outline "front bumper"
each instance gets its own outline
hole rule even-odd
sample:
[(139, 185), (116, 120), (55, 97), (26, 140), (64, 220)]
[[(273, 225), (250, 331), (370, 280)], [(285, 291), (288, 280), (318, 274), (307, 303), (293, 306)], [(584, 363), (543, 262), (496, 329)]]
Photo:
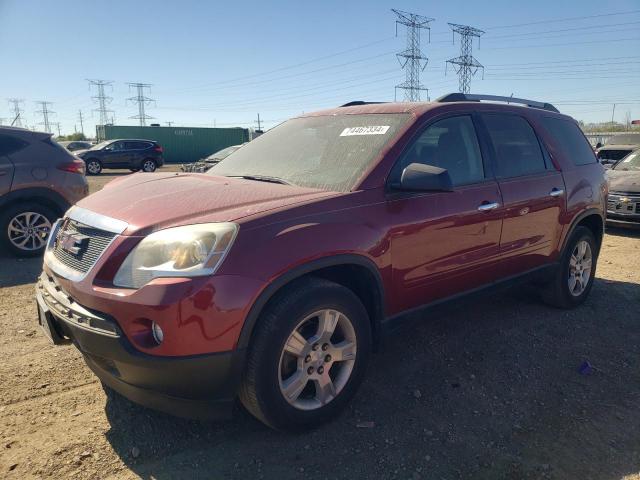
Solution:
[(114, 390), (136, 403), (175, 415), (192, 418), (225, 418), (230, 415), (241, 372), (243, 352), (239, 350), (181, 357), (156, 356), (141, 352), (131, 344), (114, 319), (104, 313), (89, 309), (79, 304), (63, 290), (53, 277), (44, 272), (40, 277), (36, 289), (38, 303), (45, 308), (44, 315), (52, 328), (54, 342), (72, 341), (83, 355), (87, 364), (100, 380)]

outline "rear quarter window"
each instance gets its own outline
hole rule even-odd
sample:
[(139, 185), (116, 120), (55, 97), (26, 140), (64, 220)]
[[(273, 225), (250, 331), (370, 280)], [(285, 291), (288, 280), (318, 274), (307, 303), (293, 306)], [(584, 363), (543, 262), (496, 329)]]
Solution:
[(543, 117), (541, 121), (544, 127), (552, 138), (564, 156), (570, 159), (577, 166), (598, 163), (595, 155), (588, 141), (578, 126), (578, 125), (568, 120), (549, 117)]

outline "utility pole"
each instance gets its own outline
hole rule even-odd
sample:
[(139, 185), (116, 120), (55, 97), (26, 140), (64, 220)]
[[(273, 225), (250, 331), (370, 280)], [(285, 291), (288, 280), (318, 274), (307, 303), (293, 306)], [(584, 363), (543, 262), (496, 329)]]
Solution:
[(22, 110), (20, 104), (24, 103), (24, 99), (12, 98), (7, 101), (12, 105), (13, 115), (13, 119), (10, 125), (17, 127), (22, 127)]
[(43, 121), (38, 124), (44, 125), (44, 128), (47, 133), (51, 133), (51, 126), (49, 118), (49, 115), (56, 112), (49, 110), (49, 106), (53, 103), (44, 101), (39, 101), (35, 103), (40, 105), (42, 109), (36, 112), (42, 114)]
[(258, 131), (262, 131), (261, 124), (260, 114), (258, 112), (257, 116), (257, 120), (256, 122), (258, 127), (257, 129)]
[(79, 119), (81, 132), (84, 136), (83, 118), (83, 115), (82, 110), (79, 110), (78, 112), (79, 116)]
[(58, 133), (58, 137), (62, 136), (61, 135), (60, 124), (61, 123), (57, 122), (53, 125), (56, 125)]
[(616, 105), (614, 102), (613, 107), (611, 121), (613, 127), (614, 119)]
[[(401, 89), (405, 91), (404, 97), (405, 101), (411, 102), (420, 101), (420, 90), (426, 90), (428, 98), (428, 89), (420, 83), (420, 72), (425, 69), (429, 59), (420, 51), (420, 32), (422, 28), (428, 30), (430, 39), (430, 23), (435, 19), (394, 9), (391, 10), (397, 15), (396, 24), (396, 37), (397, 35), (398, 24), (406, 26), (407, 30), (406, 49), (396, 55), (398, 60), (406, 75), (406, 81), (394, 87), (397, 94), (397, 89)], [(425, 64), (421, 66), (423, 60)]]
[(108, 123), (108, 113), (112, 113), (113, 111), (108, 109), (107, 106), (113, 99), (113, 98), (105, 94), (105, 86), (113, 85), (113, 81), (109, 81), (92, 79), (86, 79), (89, 83), (90, 87), (93, 86), (97, 88), (97, 94), (91, 98), (98, 103), (98, 108), (93, 110), (99, 112), (100, 116), (100, 124), (104, 125)]
[(152, 86), (151, 84), (137, 83), (128, 83), (129, 87), (135, 87), (137, 91), (137, 95), (133, 97), (128, 98), (127, 100), (137, 103), (138, 107), (138, 115), (131, 116), (130, 118), (139, 120), (140, 126), (146, 126), (146, 120), (155, 118), (145, 114), (145, 105), (156, 101), (144, 95), (144, 89)]
[(167, 126), (171, 127), (174, 122), (170, 121), (166, 121), (168, 122), (164, 122), (168, 125)]
[(461, 38), (461, 47), (460, 56), (447, 60), (446, 65), (451, 64), (453, 65), (459, 77), (459, 91), (462, 93), (470, 93), (470, 85), (471, 79), (480, 68), (484, 71), (484, 66), (478, 62), (478, 60), (473, 57), (472, 52), (473, 37), (478, 37), (478, 42), (480, 42), (480, 36), (486, 32), (470, 26), (449, 23), (453, 34), (453, 40), (455, 43), (455, 33), (459, 34)]

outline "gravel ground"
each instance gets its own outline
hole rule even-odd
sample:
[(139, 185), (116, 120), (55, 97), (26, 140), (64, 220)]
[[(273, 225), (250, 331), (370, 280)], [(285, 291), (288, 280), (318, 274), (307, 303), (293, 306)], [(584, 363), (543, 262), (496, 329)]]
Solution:
[[(0, 255), (0, 478), (16, 479), (37, 478), (264, 478), (539, 479), (640, 479), (640, 369), (640, 233), (612, 229), (605, 237), (595, 284), (588, 302), (573, 311), (554, 310), (540, 303), (532, 287), (521, 287), (470, 303), (460, 304), (433, 318), (417, 318), (387, 338), (371, 363), (367, 379), (349, 409), (334, 422), (308, 434), (288, 435), (272, 432), (239, 409), (234, 419), (224, 423), (207, 423), (178, 419), (139, 407), (118, 396), (107, 398), (74, 346), (52, 347), (37, 328), (33, 291), (42, 260), (20, 260)], [(89, 179), (94, 191), (119, 172)], [(587, 360), (593, 367), (589, 374), (579, 374), (579, 366)]]

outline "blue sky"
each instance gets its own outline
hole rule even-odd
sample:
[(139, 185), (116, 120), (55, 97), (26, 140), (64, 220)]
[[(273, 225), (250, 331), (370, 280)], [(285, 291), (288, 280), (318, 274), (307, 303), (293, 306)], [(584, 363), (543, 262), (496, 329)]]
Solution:
[(125, 99), (133, 95), (125, 82), (153, 83), (149, 96), (157, 100), (146, 110), (157, 122), (193, 126), (253, 126), (258, 112), (267, 127), (298, 113), (336, 105), (355, 99), (387, 101), (394, 99), (394, 86), (405, 79), (394, 53), (405, 48), (404, 30), (396, 37), (392, 7), (436, 18), (431, 25), (431, 44), (423, 33), (422, 50), (431, 58), (421, 77), (432, 98), (458, 90), (458, 79), (452, 70), (445, 71), (445, 60), (459, 54), (459, 40), (453, 44), (448, 22), (472, 25), (486, 31), (479, 46), (474, 42), (474, 56), (486, 67), (484, 80), (479, 72), (471, 83), (472, 92), (519, 96), (557, 103), (560, 110), (584, 121), (610, 121), (615, 102), (615, 119), (640, 118), (640, 0), (578, 1), (495, 1), (487, 2), (452, 0), (444, 2), (408, 1), (305, 1), (241, 2), (150, 1), (0, 0), (0, 118), (10, 118), (9, 98), (24, 98), (24, 117), (29, 127), (41, 121), (35, 100), (52, 101), (52, 122), (59, 122), (63, 134), (79, 128), (78, 109), (85, 115), (85, 133), (93, 133), (98, 118), (86, 78), (112, 80), (114, 85), (108, 89), (117, 124), (135, 124), (136, 106)]

